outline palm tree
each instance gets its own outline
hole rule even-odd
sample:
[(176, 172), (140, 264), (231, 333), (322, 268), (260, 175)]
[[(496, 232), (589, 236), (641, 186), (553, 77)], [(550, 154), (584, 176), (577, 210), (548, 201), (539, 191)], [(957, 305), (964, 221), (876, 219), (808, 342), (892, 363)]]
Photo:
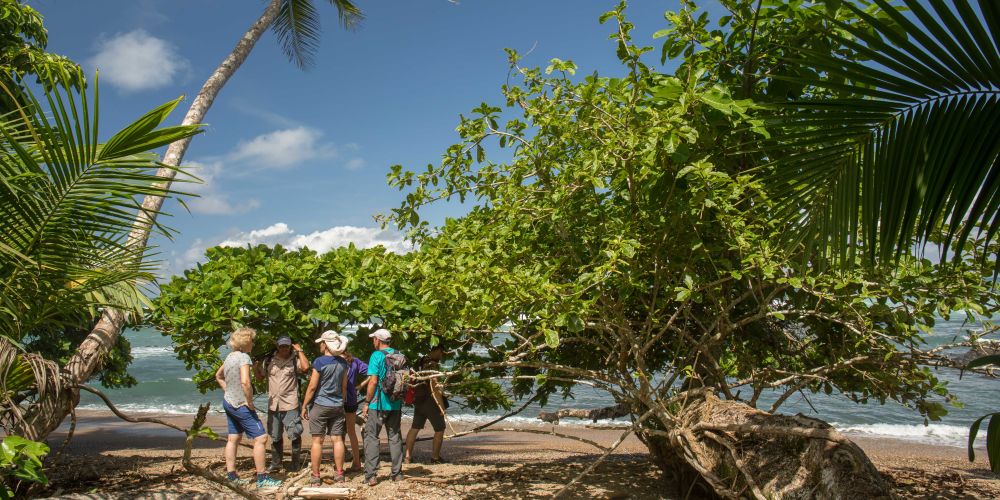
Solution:
[[(207, 79), (191, 105), (182, 123), (186, 125), (199, 124), (226, 83), (245, 61), (256, 43), (269, 27), (273, 30), (289, 59), (300, 68), (309, 67), (318, 44), (319, 31), (318, 14), (312, 0), (270, 0), (261, 16), (249, 27), (231, 52)], [(127, 312), (116, 308), (106, 308), (100, 320), (67, 363), (65, 370), (69, 379), (81, 383), (89, 378), (104, 355), (117, 339), (128, 317)], [(150, 195), (145, 197), (136, 217), (128, 242), (129, 248), (140, 249), (145, 247), (149, 236), (149, 228), (163, 204), (164, 196)], [(163, 186), (170, 187), (191, 138), (185, 138), (170, 145), (163, 158), (164, 167), (157, 173)], [(342, 26), (349, 29), (355, 28), (363, 18), (361, 11), (351, 0), (328, 0), (336, 9)], [(67, 414), (64, 410), (58, 421)]]
[(780, 144), (773, 144), (777, 168), (771, 179), (780, 214), (788, 221), (797, 243), (810, 242), (835, 260), (850, 261), (858, 247), (870, 262), (891, 262), (902, 252), (936, 241), (943, 228), (942, 260), (950, 248), (962, 248), (974, 231), (990, 241), (1000, 228), (1000, 87), (1000, 5), (994, 0), (978, 0), (978, 9), (967, 0), (903, 0), (901, 5), (891, 5), (885, 0), (873, 0), (882, 13), (876, 16), (845, 1), (841, 8), (851, 9), (872, 29), (868, 31), (830, 19), (839, 28), (832, 37), (870, 61), (865, 64), (827, 53), (805, 52), (794, 62), (814, 69), (825, 76), (821, 81), (789, 78), (798, 83), (816, 85), (850, 97), (797, 101), (780, 107), (794, 112), (778, 124)]
[[(54, 83), (46, 92), (45, 107), (23, 84), (11, 89), (0, 82), (0, 87), (17, 106), (14, 111), (0, 118), (0, 377), (0, 425), (7, 433), (15, 432), (31, 439), (43, 437), (36, 429), (49, 427), (61, 394), (62, 378), (52, 373), (53, 364), (20, 351), (19, 341), (39, 329), (91, 323), (101, 309), (113, 308), (139, 314), (148, 303), (143, 287), (154, 279), (147, 249), (128, 246), (127, 236), (134, 226), (134, 215), (140, 197), (174, 193), (154, 175), (160, 166), (156, 156), (148, 151), (197, 134), (199, 125), (158, 128), (181, 99), (159, 106), (111, 137), (106, 143), (98, 144), (97, 82), (95, 77), (92, 106), (86, 93), (67, 81)], [(147, 230), (169, 231), (150, 220)]]

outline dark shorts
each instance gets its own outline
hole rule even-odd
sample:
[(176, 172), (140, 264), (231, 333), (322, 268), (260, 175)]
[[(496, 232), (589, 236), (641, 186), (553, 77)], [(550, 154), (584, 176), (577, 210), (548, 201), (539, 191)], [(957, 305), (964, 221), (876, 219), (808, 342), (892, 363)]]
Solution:
[(265, 429), (258, 415), (245, 405), (235, 408), (223, 399), (223, 407), (226, 413), (228, 428), (228, 434), (245, 434), (249, 439), (254, 439), (265, 434)]
[(310, 434), (314, 436), (320, 435), (339, 436), (343, 436), (345, 432), (345, 425), (346, 421), (345, 412), (343, 407), (329, 407), (317, 404), (314, 404), (310, 410), (309, 417)]
[(423, 429), (427, 420), (430, 420), (432, 427), (435, 432), (443, 432), (446, 426), (443, 414), (437, 404), (432, 397), (431, 396), (419, 403), (415, 403), (411, 428), (416, 429)]
[(344, 405), (344, 409), (345, 413), (356, 413), (359, 407), (360, 406), (356, 403), (352, 405), (348, 405), (346, 404)]

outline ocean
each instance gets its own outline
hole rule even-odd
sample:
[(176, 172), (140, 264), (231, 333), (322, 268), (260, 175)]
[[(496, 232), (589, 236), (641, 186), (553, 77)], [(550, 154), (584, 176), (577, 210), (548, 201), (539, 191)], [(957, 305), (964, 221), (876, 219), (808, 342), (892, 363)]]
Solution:
[[(800, 413), (825, 420), (848, 435), (892, 438), (944, 446), (966, 447), (970, 423), (982, 415), (1000, 410), (998, 394), (1000, 381), (967, 372), (960, 381), (957, 370), (937, 369), (937, 374), (965, 406), (960, 408), (949, 406), (949, 413), (940, 421), (925, 426), (922, 419), (916, 411), (889, 401), (883, 405), (876, 403), (856, 404), (841, 396), (820, 394), (808, 395), (808, 401), (800, 395), (792, 396), (778, 411), (788, 414)], [(129, 389), (110, 389), (105, 391), (118, 408), (126, 412), (193, 414), (202, 402), (211, 402), (213, 410), (220, 410), (221, 391), (199, 394), (191, 380), (192, 374), (174, 355), (170, 339), (151, 328), (141, 328), (125, 332), (132, 345), (133, 362), (129, 370), (140, 383)], [(594, 388), (581, 387), (574, 391), (575, 399), (565, 401), (557, 397), (551, 399), (544, 411), (552, 411), (561, 407), (584, 408), (598, 408), (612, 404), (608, 395)], [(962, 321), (939, 321), (927, 341), (932, 345), (941, 345), (966, 336)], [(450, 410), (449, 418), (479, 423), (490, 420), (503, 413), (475, 414), (455, 403)], [(79, 409), (106, 410), (106, 405), (90, 393), (82, 393)], [(526, 424), (542, 424), (535, 417), (539, 411), (537, 405), (508, 420)], [(591, 424), (570, 419), (563, 421), (561, 425)], [(985, 446), (985, 429), (976, 442)], [(776, 396), (763, 395), (761, 400), (770, 403)], [(598, 425), (616, 425), (614, 421), (604, 421)], [(258, 407), (265, 407), (264, 402), (258, 402)], [(765, 410), (770, 405), (760, 404)]]

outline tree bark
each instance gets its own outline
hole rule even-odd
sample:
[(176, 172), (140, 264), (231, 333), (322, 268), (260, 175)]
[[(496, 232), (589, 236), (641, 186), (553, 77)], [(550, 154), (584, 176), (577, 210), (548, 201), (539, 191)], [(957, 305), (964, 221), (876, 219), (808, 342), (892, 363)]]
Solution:
[[(205, 115), (224, 86), (246, 59), (259, 39), (271, 25), (279, 13), (281, 0), (270, 0), (262, 15), (252, 24), (229, 54), (205, 82), (188, 110), (182, 124), (189, 125), (201, 123)], [(129, 317), (120, 310), (110, 308), (103, 311), (101, 318), (70, 359), (64, 369), (68, 384), (72, 386), (86, 383), (97, 368), (110, 348), (116, 341)], [(146, 246), (152, 226), (165, 198), (161, 196), (146, 196), (138, 213), (127, 243), (131, 248), (140, 249)], [(74, 389), (63, 404), (59, 405), (60, 410), (47, 419), (46, 426), (38, 431), (43, 437), (53, 431), (62, 421), (78, 400), (79, 393)], [(171, 144), (163, 158), (163, 164), (173, 167), (179, 166), (190, 142), (190, 137)], [(167, 167), (158, 169), (157, 176), (161, 178), (163, 187), (169, 187), (175, 176), (176, 171)]]
[(678, 490), (674, 493), (683, 496), (689, 492), (726, 498), (850, 499), (855, 498), (877, 499), (892, 498), (889, 485), (859, 447), (823, 421), (801, 415), (792, 416), (772, 414), (752, 408), (744, 403), (724, 400), (709, 396), (684, 409), (675, 418), (683, 424), (666, 430), (647, 428), (640, 432), (656, 463), (671, 477)]

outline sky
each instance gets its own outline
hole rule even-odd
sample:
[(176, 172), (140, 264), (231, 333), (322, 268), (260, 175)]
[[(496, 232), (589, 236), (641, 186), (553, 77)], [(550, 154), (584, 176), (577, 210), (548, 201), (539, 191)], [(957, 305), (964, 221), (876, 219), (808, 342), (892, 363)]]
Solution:
[[(287, 60), (273, 35), (267, 32), (222, 92), (205, 118), (205, 132), (195, 137), (182, 163), (205, 182), (182, 187), (201, 196), (185, 199), (189, 211), (171, 199), (165, 206), (167, 224), (180, 232), (171, 239), (154, 237), (166, 277), (204, 261), (204, 249), (215, 245), (280, 244), (323, 251), (352, 242), (362, 247), (381, 244), (397, 252), (409, 248), (397, 232), (381, 229), (372, 217), (398, 206), (404, 194), (386, 184), (386, 174), (394, 163), (414, 170), (438, 163), (446, 148), (459, 140), (455, 130), (460, 115), (482, 103), (503, 104), (500, 88), (509, 74), (504, 47), (528, 53), (522, 65), (545, 67), (551, 58), (573, 59), (582, 74), (622, 75), (609, 35), (614, 26), (598, 24), (598, 16), (618, 3), (604, 0), (357, 0), (366, 17), (359, 29), (349, 32), (338, 25), (335, 9), (324, 0), (315, 0), (322, 24), (322, 40), (311, 68), (303, 72)], [(99, 70), (101, 133), (103, 140), (153, 107), (180, 96), (187, 96), (168, 121), (177, 124), (206, 78), (264, 9), (263, 0), (26, 0), (43, 15), (49, 34), (48, 50), (77, 60), (91, 76)], [(678, 9), (677, 1), (638, 0), (627, 10), (637, 42), (658, 47), (651, 34), (665, 27), (663, 12)], [(466, 207), (446, 203), (423, 213), (433, 225), (462, 214)]]

